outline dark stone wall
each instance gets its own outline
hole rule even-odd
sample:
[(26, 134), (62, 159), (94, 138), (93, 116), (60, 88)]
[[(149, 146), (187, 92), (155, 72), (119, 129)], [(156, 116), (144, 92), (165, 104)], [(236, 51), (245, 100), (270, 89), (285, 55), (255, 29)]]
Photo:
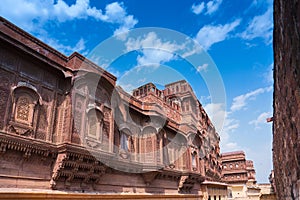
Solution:
[(300, 113), (300, 0), (274, 0), (274, 85), (274, 100), (273, 104), (274, 110), (273, 137), (273, 157), (275, 176), (277, 199), (282, 200), (300, 200)]

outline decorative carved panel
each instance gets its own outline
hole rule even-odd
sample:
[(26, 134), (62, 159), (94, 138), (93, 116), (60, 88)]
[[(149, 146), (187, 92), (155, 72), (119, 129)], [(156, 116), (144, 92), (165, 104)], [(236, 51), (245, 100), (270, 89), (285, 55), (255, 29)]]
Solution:
[(77, 134), (80, 138), (80, 134), (81, 136), (83, 129), (82, 131), (83, 117), (83, 113), (85, 113), (86, 106), (85, 105), (85, 99), (82, 95), (78, 94), (76, 94), (74, 106), (74, 121), (73, 130), (73, 134)]
[(17, 102), (16, 109), (16, 119), (23, 121), (29, 122), (27, 121), (29, 121), (30, 109), (30, 102), (29, 97), (23, 96), (19, 97), (19, 98)]
[(73, 129), (74, 134), (80, 134), (81, 130), (82, 117), (82, 113), (77, 111), (75, 111), (74, 118), (74, 131)]
[(36, 138), (42, 140), (46, 140), (46, 134), (42, 132), (37, 132), (36, 134)]
[(47, 111), (48, 111), (48, 106), (46, 105), (41, 105), (39, 111), (39, 115), (38, 120), (39, 118), (39, 125), (38, 123), (39, 130), (41, 130), (45, 132), (46, 132), (49, 126), (50, 116), (47, 115), (49, 115)]
[(59, 141), (61, 137), (62, 125), (62, 120), (63, 100), (63, 96), (61, 94), (57, 94), (56, 101), (56, 110), (54, 120), (54, 129), (53, 129), (55, 132), (53, 136), (53, 142), (55, 143)]
[(0, 121), (0, 129), (3, 129), (4, 127), (4, 120), (5, 120), (4, 118), (5, 114), (8, 101), (9, 95), (8, 91), (4, 90), (0, 88), (0, 114), (1, 112), (0, 116), (1, 114)]

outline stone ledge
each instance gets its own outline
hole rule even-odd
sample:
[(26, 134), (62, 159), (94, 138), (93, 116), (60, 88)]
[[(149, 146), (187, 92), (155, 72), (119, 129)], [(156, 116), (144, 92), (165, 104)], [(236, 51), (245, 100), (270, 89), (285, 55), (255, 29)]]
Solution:
[(147, 199), (160, 199), (167, 200), (176, 199), (195, 200), (199, 200), (203, 199), (203, 195), (183, 194), (159, 194), (155, 195), (149, 194), (108, 194), (86, 193), (69, 193), (61, 191), (52, 191), (48, 190), (42, 191), (33, 190), (15, 189), (7, 188), (7, 192), (3, 187), (0, 191), (0, 199), (74, 199), (72, 200), (77, 199), (83, 200), (81, 199)]

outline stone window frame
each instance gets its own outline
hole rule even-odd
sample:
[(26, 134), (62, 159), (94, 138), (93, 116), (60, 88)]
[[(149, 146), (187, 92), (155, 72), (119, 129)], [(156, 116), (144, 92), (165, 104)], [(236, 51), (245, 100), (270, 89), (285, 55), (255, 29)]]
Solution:
[(197, 163), (197, 153), (198, 152), (195, 151), (191, 152), (191, 157), (192, 163), (191, 161), (192, 169), (195, 171), (196, 170), (198, 166)]
[(119, 141), (117, 145), (118, 145), (119, 152), (127, 153), (135, 151), (134, 142), (131, 131), (130, 131), (131, 129), (129, 127), (125, 126), (118, 130), (118, 139)]
[[(36, 125), (37, 118), (39, 107), (37, 107), (42, 105), (42, 99), (36, 88), (28, 82), (24, 82), (20, 81), (16, 86), (12, 87), (12, 102), (13, 102), (11, 114), (11, 124), (23, 127), (24, 128), (26, 127), (32, 130), (33, 130)], [(27, 120), (25, 119), (20, 119), (20, 117), (18, 117), (19, 112), (18, 111), (20, 108), (20, 99), (23, 98), (27, 100), (28, 106), (28, 113)]]
[[(167, 142), (168, 156), (169, 162), (169, 167), (172, 169), (176, 168), (182, 170), (179, 168), (183, 167), (187, 167), (188, 166), (186, 162), (190, 162), (188, 161), (190, 158), (188, 154), (187, 155), (188, 143), (187, 139), (185, 136), (182, 132), (181, 132), (174, 133), (167, 133), (166, 138)], [(185, 155), (187, 160), (184, 164), (183, 159), (183, 158)]]
[(188, 136), (187, 137), (188, 146), (189, 146), (191, 150), (190, 151), (190, 166), (192, 171), (197, 171), (200, 166), (200, 159), (201, 159), (199, 155), (202, 153), (203, 153), (201, 149), (202, 144), (202, 140), (200, 136), (199, 135), (200, 132), (189, 132)]
[[(151, 163), (155, 161), (156, 154), (154, 153), (156, 152), (157, 138), (158, 131), (157, 130), (153, 124), (150, 124), (144, 127), (143, 128), (141, 132), (141, 137), (139, 138), (140, 142), (140, 152), (142, 152), (142, 160), (144, 160), (144, 162)], [(151, 160), (147, 160), (148, 157)]]
[[(156, 152), (158, 158), (159, 156), (159, 164), (163, 164), (168, 165), (169, 163), (168, 152), (167, 147), (167, 143), (166, 139), (167, 137), (167, 133), (165, 129), (164, 128), (160, 128), (156, 136)], [(158, 162), (158, 159), (157, 160)]]
[[(87, 121), (86, 126), (86, 134), (87, 138), (91, 139), (96, 140), (96, 141), (101, 143), (103, 138), (103, 131), (104, 119), (104, 115), (102, 111), (99, 107), (95, 106), (94, 107), (88, 106), (91, 108), (87, 109), (86, 114), (87, 118), (86, 116)], [(91, 123), (92, 118), (96, 118), (97, 120), (95, 126), (96, 124), (96, 130), (95, 134), (90, 134), (90, 130), (91, 126), (90, 121)]]
[(129, 144), (129, 140), (130, 136), (127, 132), (126, 134), (125, 131), (121, 130), (120, 133), (120, 147), (119, 145), (120, 150), (122, 150), (126, 152), (129, 152), (130, 145)]
[(129, 128), (125, 127), (119, 130), (119, 136), (118, 140), (119, 140), (118, 152), (121, 158), (126, 159), (128, 159), (130, 155), (130, 153), (134, 153), (134, 146), (133, 142), (132, 134)]
[(34, 108), (36, 104), (34, 101), (34, 99), (27, 93), (22, 93), (16, 98), (14, 118), (14, 121), (17, 122), (23, 123), (31, 126), (33, 125), (32, 122), (33, 122), (34, 110), (35, 110)]

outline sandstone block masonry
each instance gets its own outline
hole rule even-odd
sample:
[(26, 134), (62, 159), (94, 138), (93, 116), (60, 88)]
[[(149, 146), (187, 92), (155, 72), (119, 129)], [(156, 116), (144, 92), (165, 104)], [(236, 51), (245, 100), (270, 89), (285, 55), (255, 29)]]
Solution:
[(278, 200), (296, 200), (300, 199), (300, 0), (275, 0), (274, 3), (274, 84), (274, 100), (273, 104), (274, 110), (273, 137), (273, 154), (275, 177), (277, 197)]
[[(170, 194), (182, 199), (185, 193), (185, 198), (207, 199), (211, 197), (226, 199), (227, 185), (221, 182), (220, 138), (203, 107), (188, 83), (183, 80), (168, 84), (162, 91), (153, 84), (149, 83), (136, 89), (132, 96), (116, 85), (116, 77), (76, 52), (67, 57), (0, 17), (0, 179), (0, 190), (9, 191), (13, 188), (22, 190), (35, 189), (43, 193), (57, 191), (64, 191), (80, 193), (125, 194), (148, 194), (155, 195)], [(0, 197), (5, 194), (0, 192)]]

